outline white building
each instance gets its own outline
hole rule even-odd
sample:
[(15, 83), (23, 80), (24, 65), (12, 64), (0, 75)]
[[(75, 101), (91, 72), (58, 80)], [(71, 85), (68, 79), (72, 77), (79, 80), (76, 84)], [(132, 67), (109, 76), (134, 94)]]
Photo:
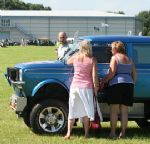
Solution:
[(75, 33), (79, 35), (79, 36), (88, 35), (126, 35), (130, 33), (131, 34), (135, 35), (142, 31), (142, 23), (133, 16), (124, 15), (120, 14), (109, 13), (97, 11), (36, 11), (14, 10), (0, 10), (0, 39), (8, 39), (20, 42), (22, 38), (27, 39), (40, 39), (44, 38), (49, 39), (53, 41), (57, 41), (57, 35), (59, 31), (64, 31), (67, 33), (68, 37), (74, 37)]

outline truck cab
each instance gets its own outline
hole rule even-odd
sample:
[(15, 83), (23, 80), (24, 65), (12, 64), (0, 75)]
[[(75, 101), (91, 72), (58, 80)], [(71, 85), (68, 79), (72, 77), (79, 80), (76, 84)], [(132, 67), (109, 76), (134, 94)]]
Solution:
[[(135, 64), (137, 73), (137, 79), (135, 84), (134, 95), (134, 102), (133, 107), (129, 107), (129, 120), (135, 120), (140, 127), (149, 127), (150, 125), (150, 71), (150, 37), (140, 36), (84, 36), (74, 41), (70, 47), (71, 50), (66, 54), (62, 61), (54, 60), (56, 61), (40, 61), (17, 64), (13, 67), (7, 67), (6, 78), (10, 84), (14, 89), (15, 94), (11, 96), (11, 100), (10, 104), (11, 106), (19, 117), (22, 117), (26, 125), (31, 128), (33, 132), (41, 134), (46, 133), (50, 134), (53, 133), (63, 133), (66, 129), (67, 125), (68, 109), (69, 89), (73, 75), (73, 67), (66, 64), (67, 59), (74, 53), (78, 52), (79, 48), (79, 42), (82, 40), (88, 40), (92, 45), (93, 56), (97, 59), (98, 75), (100, 80), (107, 74), (111, 57), (111, 43), (114, 41), (121, 41), (124, 43), (126, 51), (128, 57), (132, 59)], [(106, 95), (106, 91), (107, 87), (104, 87), (104, 89), (98, 93), (97, 97), (104, 121), (109, 121), (109, 106), (107, 103)]]

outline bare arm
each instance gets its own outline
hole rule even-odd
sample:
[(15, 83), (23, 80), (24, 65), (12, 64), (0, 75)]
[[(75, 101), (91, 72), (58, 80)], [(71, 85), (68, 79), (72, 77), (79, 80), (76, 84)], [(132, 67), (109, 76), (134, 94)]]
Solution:
[(74, 55), (70, 57), (69, 57), (67, 61), (67, 64), (72, 65), (73, 63), (73, 61), (75, 57)]
[(117, 67), (117, 63), (114, 56), (112, 56), (110, 63), (109, 72), (108, 70), (108, 75), (103, 78), (102, 82), (105, 83), (106, 83), (113, 78), (116, 72)]
[(133, 65), (132, 70), (132, 76), (134, 83), (136, 80), (136, 68), (134, 63), (132, 62)]

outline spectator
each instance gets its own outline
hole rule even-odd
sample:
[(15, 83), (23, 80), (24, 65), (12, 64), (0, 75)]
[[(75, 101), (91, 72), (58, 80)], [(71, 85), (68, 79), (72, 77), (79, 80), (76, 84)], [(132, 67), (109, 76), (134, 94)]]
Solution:
[(57, 51), (59, 61), (60, 60), (62, 60), (65, 55), (69, 50), (69, 44), (67, 42), (67, 36), (65, 32), (59, 32), (58, 37), (57, 48), (58, 46)]
[(21, 41), (21, 47), (26, 45), (24, 38), (22, 38)]
[(128, 115), (128, 106), (132, 106), (133, 104), (133, 99), (134, 83), (136, 79), (136, 71), (135, 66), (131, 59), (126, 56), (124, 44), (120, 41), (116, 41), (111, 44), (112, 49), (112, 53), (113, 55), (110, 62), (110, 66), (108, 75), (102, 79), (103, 84), (104, 83), (108, 83), (109, 81), (109, 86), (107, 92), (108, 99), (108, 103), (110, 106), (110, 123), (111, 129), (110, 134), (110, 138), (116, 138), (116, 127), (118, 119), (118, 114), (120, 111), (121, 117), (121, 131), (119, 135), (119, 138), (125, 137), (126, 127), (127, 129)]
[[(67, 64), (72, 64), (74, 68), (74, 74), (72, 82), (70, 88), (69, 107), (68, 124), (68, 130), (66, 136), (63, 138), (68, 139), (69, 139), (71, 135), (71, 133), (75, 119), (80, 118), (82, 119), (84, 127), (85, 133), (85, 137), (88, 138), (89, 136), (89, 126), (90, 120), (94, 120), (94, 110), (93, 99), (93, 95), (94, 91), (96, 94), (99, 88), (98, 78), (97, 71), (97, 64), (96, 60), (92, 57), (92, 47), (89, 41), (81, 41), (80, 44), (80, 48), (79, 52), (68, 59)], [(93, 88), (94, 86), (94, 90)]]

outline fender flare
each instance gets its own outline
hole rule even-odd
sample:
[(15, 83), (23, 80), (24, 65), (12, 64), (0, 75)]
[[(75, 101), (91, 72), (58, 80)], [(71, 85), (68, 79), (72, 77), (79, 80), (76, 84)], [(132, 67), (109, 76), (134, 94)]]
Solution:
[(37, 84), (34, 88), (32, 92), (32, 96), (31, 94), (32, 98), (37, 92), (40, 88), (47, 84), (50, 84), (55, 83), (59, 84), (63, 87), (68, 91), (69, 91), (69, 90), (66, 85), (63, 84), (63, 83), (56, 79), (50, 79), (43, 81)]

